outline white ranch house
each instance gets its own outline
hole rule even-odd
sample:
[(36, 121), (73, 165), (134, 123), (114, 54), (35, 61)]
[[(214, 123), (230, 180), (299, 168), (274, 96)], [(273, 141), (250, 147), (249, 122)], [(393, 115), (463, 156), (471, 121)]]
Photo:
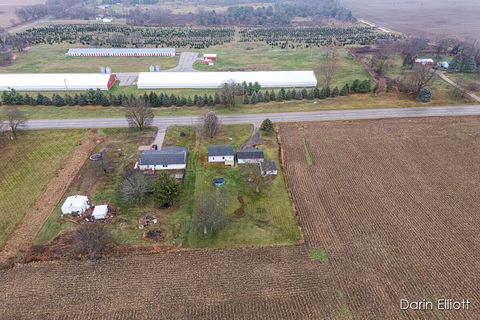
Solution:
[(211, 163), (224, 163), (225, 165), (234, 166), (235, 164), (235, 152), (233, 146), (229, 145), (225, 145), (223, 146), (208, 146), (208, 162)]
[(139, 160), (136, 164), (134, 168), (142, 171), (149, 170), (155, 171), (166, 170), (179, 171), (175, 175), (176, 178), (179, 179), (183, 178), (183, 172), (186, 168), (188, 152), (187, 148), (181, 147), (167, 147), (160, 150), (148, 150), (142, 152)]
[(242, 149), (237, 151), (237, 163), (240, 164), (258, 164), (264, 161), (265, 160), (263, 151), (258, 149), (251, 148), (249, 149)]

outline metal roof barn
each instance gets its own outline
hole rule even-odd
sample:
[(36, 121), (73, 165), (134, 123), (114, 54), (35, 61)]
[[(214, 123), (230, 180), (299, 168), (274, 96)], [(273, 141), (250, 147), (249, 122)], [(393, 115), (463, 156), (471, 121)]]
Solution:
[(109, 90), (114, 84), (116, 80), (116, 75), (110, 74), (82, 73), (84, 74), (0, 74), (0, 91), (5, 91), (13, 89), (20, 91), (75, 91), (92, 89)]
[(175, 56), (175, 48), (70, 48), (66, 54), (67, 56), (82, 57), (141, 57), (164, 56)]
[(220, 88), (224, 83), (232, 80), (241, 83), (244, 81), (253, 83), (257, 81), (263, 88), (275, 87), (279, 88), (296, 87), (313, 87), (317, 85), (317, 80), (313, 71), (256, 71), (252, 72), (170, 72), (148, 73), (140, 73), (137, 83), (138, 89), (173, 88)]

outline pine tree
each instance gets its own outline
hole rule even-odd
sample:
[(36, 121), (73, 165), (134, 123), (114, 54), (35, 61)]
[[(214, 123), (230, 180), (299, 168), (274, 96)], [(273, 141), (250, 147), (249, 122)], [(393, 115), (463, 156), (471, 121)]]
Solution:
[(248, 104), (250, 103), (249, 96), (245, 94), (243, 97), (243, 104)]
[(264, 96), (262, 92), (260, 91), (258, 91), (257, 94), (257, 102), (263, 102), (264, 100)]
[(285, 100), (289, 101), (290, 100), (292, 99), (292, 92), (289, 90), (287, 90), (285, 96)]
[(270, 93), (270, 101), (276, 101), (276, 94), (274, 90), (272, 88), (272, 91)]
[(302, 100), (303, 98), (302, 91), (296, 91), (295, 94), (294, 98), (297, 100)]
[(250, 104), (256, 105), (254, 104), (256, 104), (258, 100), (257, 101), (257, 96), (256, 92), (253, 92), (252, 96), (250, 98)]
[(336, 86), (331, 93), (332, 98), (333, 97), (335, 97), (339, 96), (340, 92), (339, 91), (338, 86)]
[(432, 99), (432, 94), (431, 90), (427, 87), (422, 87), (420, 91), (417, 96), (417, 100), (421, 102), (430, 102)]
[(194, 103), (191, 97), (189, 96), (187, 99), (186, 105), (189, 106), (193, 106), (194, 104)]
[(267, 103), (270, 102), (270, 92), (267, 90), (264, 95), (264, 97), (263, 102)]
[(260, 130), (264, 132), (266, 135), (270, 135), (274, 133), (274, 128), (273, 124), (271, 120), (267, 118), (267, 119), (264, 120), (261, 125)]
[(221, 104), (221, 102), (220, 95), (217, 93), (215, 93), (214, 98), (214, 104), (217, 105)]

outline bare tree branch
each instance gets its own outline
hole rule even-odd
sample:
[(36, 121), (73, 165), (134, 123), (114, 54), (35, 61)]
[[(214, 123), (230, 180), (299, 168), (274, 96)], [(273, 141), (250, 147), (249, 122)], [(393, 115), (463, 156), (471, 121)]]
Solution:
[(143, 99), (137, 98), (132, 98), (127, 101), (124, 104), (126, 114), (125, 115), (129, 125), (129, 127), (138, 129), (142, 131), (143, 130), (151, 126), (154, 118), (154, 114), (151, 108)]

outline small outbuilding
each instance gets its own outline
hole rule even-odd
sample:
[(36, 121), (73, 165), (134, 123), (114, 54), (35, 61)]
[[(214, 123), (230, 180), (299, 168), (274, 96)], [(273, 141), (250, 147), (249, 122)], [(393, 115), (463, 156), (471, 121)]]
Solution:
[(105, 220), (108, 216), (108, 205), (99, 205), (95, 206), (93, 211), (92, 216), (95, 220)]
[(265, 161), (260, 163), (260, 167), (262, 176), (264, 176), (277, 175), (278, 173), (276, 163), (273, 161)]
[(77, 195), (73, 195), (75, 196), (68, 196), (61, 208), (62, 214), (67, 214), (80, 215), (84, 213), (90, 207), (88, 201), (89, 201), (87, 196)]
[(208, 162), (213, 163), (223, 163), (226, 165), (233, 166), (235, 163), (235, 152), (233, 146), (229, 145), (224, 145), (222, 146), (208, 146)]
[(415, 64), (425, 65), (432, 66), (434, 64), (434, 60), (430, 58), (419, 58), (415, 59)]
[(258, 149), (251, 148), (249, 149), (242, 149), (237, 151), (237, 160), (238, 164), (258, 164), (264, 161), (265, 160), (263, 151)]

